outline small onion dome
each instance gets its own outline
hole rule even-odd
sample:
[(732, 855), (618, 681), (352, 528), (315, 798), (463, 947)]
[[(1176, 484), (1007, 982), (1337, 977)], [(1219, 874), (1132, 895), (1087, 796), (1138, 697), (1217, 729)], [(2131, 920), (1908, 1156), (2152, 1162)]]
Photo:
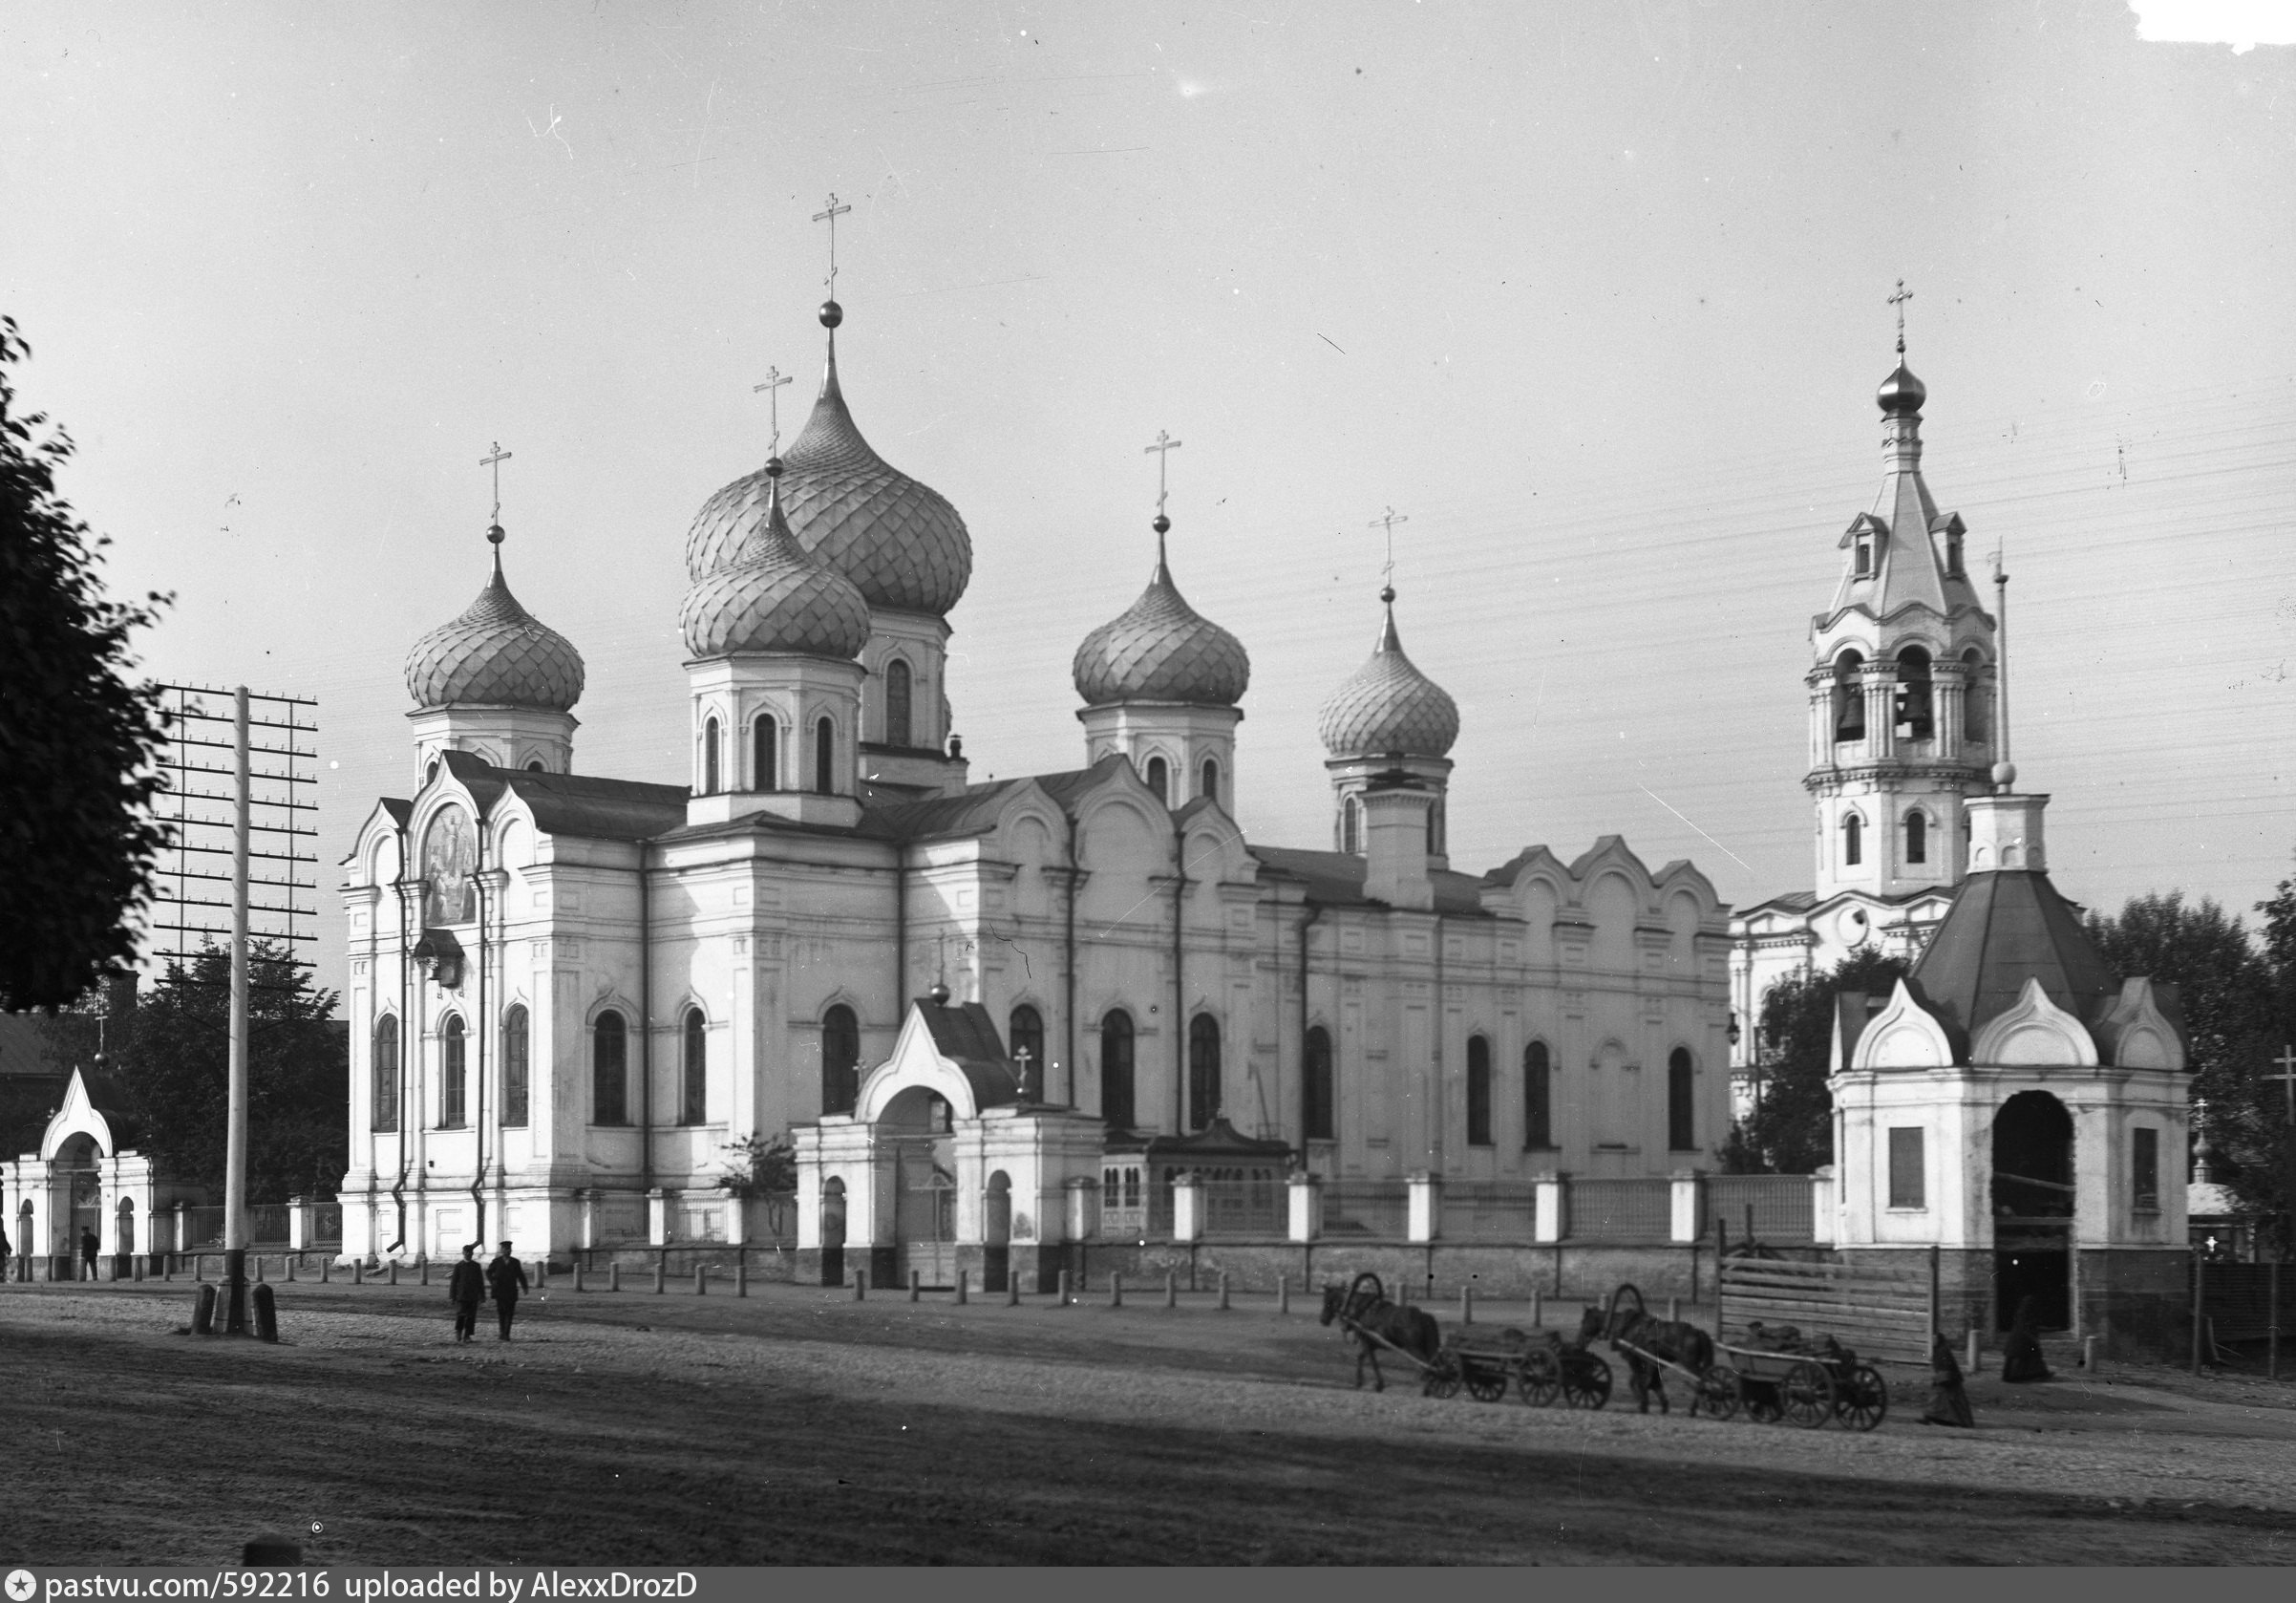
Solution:
[(1319, 736), (1332, 757), (1400, 755), (1441, 759), (1457, 738), (1460, 718), (1454, 699), (1411, 663), (1400, 645), (1392, 611), (1393, 590), (1381, 591), (1388, 609), (1381, 636), (1371, 658), (1335, 691), (1319, 711)]
[[(585, 667), (580, 653), (567, 639), (531, 616), (512, 595), (503, 577), (498, 550), (494, 571), (476, 600), (460, 616), (422, 636), (409, 653), (405, 679), (411, 695), (424, 709), (461, 705), (508, 706), (563, 714), (578, 701), (585, 686)], [(489, 531), (499, 547), (500, 527)]]
[(690, 589), (681, 608), (681, 626), (687, 646), (696, 659), (747, 652), (776, 652), (849, 659), (859, 655), (871, 633), (870, 607), (853, 584), (800, 546), (784, 518), (777, 489), (784, 464), (776, 458), (763, 471), (769, 493), (763, 520), (755, 524), (731, 564), (702, 577)]
[(1899, 415), (1918, 413), (1925, 401), (1925, 387), (1902, 361), (1877, 391), (1877, 404), (1885, 415)]
[[(1088, 633), (1072, 660), (1075, 691), (1089, 707), (1132, 701), (1176, 702), (1201, 705), (1234, 705), (1249, 685), (1249, 660), (1238, 637), (1197, 613), (1180, 595), (1161, 554), (1146, 589), (1124, 613)], [(1169, 525), (1159, 519), (1159, 534)]]
[[(860, 435), (842, 397), (832, 350), (822, 389), (805, 427), (786, 455), (787, 480), (781, 490), (789, 523), (803, 548), (818, 555), (857, 586), (870, 607), (944, 616), (954, 608), (968, 585), (972, 557), (970, 539), (960, 515), (943, 496), (886, 464)], [(695, 580), (732, 562), (748, 535), (763, 519), (768, 488), (762, 471), (727, 484), (704, 504), (688, 536), (686, 554), (690, 579)]]

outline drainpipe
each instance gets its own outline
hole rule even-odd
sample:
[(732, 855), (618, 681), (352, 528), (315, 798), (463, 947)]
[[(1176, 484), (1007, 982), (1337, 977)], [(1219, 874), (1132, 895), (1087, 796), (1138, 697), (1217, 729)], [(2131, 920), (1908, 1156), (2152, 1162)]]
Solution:
[(473, 1113), (474, 1166), (470, 1189), (477, 1228), (474, 1239), (481, 1243), (487, 1239), (486, 1212), (482, 1187), (487, 1170), (486, 1122), (487, 1040), (492, 1029), (487, 1001), (488, 905), (485, 854), (486, 831), (482, 825), (475, 827), (476, 844), (473, 883), (477, 905), (478, 964), (475, 1029), (476, 1086)]
[(1184, 1028), (1184, 900), (1187, 885), (1184, 853), (1184, 826), (1175, 817), (1175, 926), (1173, 945), (1175, 1015), (1172, 1023), (1174, 1074), (1175, 1135), (1188, 1134), (1186, 1119), (1186, 1032)]
[(1304, 1170), (1307, 1165), (1308, 1133), (1306, 1045), (1310, 1015), (1307, 985), (1309, 974), (1309, 930), (1319, 920), (1323, 909), (1320, 905), (1310, 904), (1299, 926), (1299, 946), (1300, 1001), (1299, 1005), (1300, 1101), (1300, 1164)]
[(1435, 971), (1435, 994), (1432, 1081), (1426, 1106), (1430, 1133), (1429, 1147), (1430, 1170), (1438, 1175), (1442, 1174), (1444, 1156), (1444, 1039), (1446, 1019), (1444, 972), (1444, 935), (1442, 915), (1438, 912), (1434, 915)]
[(395, 1101), (398, 1171), (391, 1193), (396, 1213), (396, 1237), (390, 1247), (394, 1253), (405, 1246), (406, 1207), (404, 1198), (411, 1157), (410, 1111), (408, 1104), (408, 1066), (414, 1043), (411, 1037), (411, 974), (406, 867), (409, 860), (409, 842), (405, 826), (398, 827), (398, 870), (393, 883), (398, 913), (398, 955), (400, 1000)]
[(641, 1098), (641, 1169), (642, 1190), (648, 1193), (653, 1187), (652, 1121), (651, 1116), (652, 1061), (650, 929), (649, 890), (651, 870), (646, 860), (647, 845), (641, 842), (637, 880), (639, 908), (640, 972), (639, 982)]
[(1067, 1106), (1076, 1107), (1077, 1033), (1075, 1008), (1076, 987), (1076, 900), (1078, 885), (1078, 821), (1074, 811), (1063, 810), (1068, 826), (1067, 860), (1069, 874), (1065, 902), (1064, 958), (1064, 994), (1063, 1011), (1067, 1071)]
[(893, 955), (894, 983), (892, 990), (892, 1014), (898, 1028), (905, 1014), (906, 971), (905, 844), (896, 841), (893, 844), (893, 862), (894, 906), (896, 933)]

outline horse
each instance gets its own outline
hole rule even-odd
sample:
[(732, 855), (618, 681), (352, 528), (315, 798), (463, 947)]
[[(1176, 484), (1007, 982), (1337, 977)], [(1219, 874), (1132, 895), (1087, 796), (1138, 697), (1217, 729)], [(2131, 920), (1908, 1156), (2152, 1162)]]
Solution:
[(1365, 1363), (1370, 1364), (1375, 1391), (1385, 1390), (1376, 1352), (1381, 1339), (1424, 1364), (1433, 1363), (1441, 1346), (1438, 1322), (1422, 1309), (1398, 1305), (1387, 1299), (1377, 1275), (1368, 1271), (1358, 1274), (1349, 1286), (1326, 1282), (1320, 1323), (1329, 1326), (1336, 1320), (1345, 1334), (1355, 1340), (1358, 1350), (1355, 1388), (1362, 1387)]
[[(1664, 1384), (1665, 1369), (1640, 1355), (1644, 1352), (1703, 1377), (1714, 1362), (1714, 1344), (1708, 1333), (1685, 1321), (1658, 1319), (1648, 1314), (1638, 1288), (1624, 1283), (1615, 1290), (1606, 1308), (1585, 1307), (1577, 1339), (1582, 1347), (1598, 1336), (1605, 1339), (1627, 1359), (1630, 1382), (1640, 1412), (1648, 1413), (1651, 1392), (1656, 1394), (1662, 1415), (1671, 1411)], [(1631, 1293), (1634, 1304), (1631, 1310), (1621, 1308), (1621, 1297)], [(1698, 1405), (1698, 1393), (1693, 1389), (1690, 1407), (1694, 1415)], [(1623, 1341), (1641, 1353), (1620, 1347)]]

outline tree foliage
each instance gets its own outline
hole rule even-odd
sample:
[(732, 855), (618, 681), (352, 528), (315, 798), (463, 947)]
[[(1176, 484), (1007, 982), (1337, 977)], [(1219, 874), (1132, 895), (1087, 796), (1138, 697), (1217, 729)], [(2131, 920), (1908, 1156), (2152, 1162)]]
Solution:
[(1846, 992), (1886, 995), (1909, 968), (1905, 961), (1865, 948), (1845, 957), (1828, 973), (1789, 976), (1773, 984), (1763, 997), (1758, 1017), (1755, 1058), (1759, 1068), (1759, 1101), (1747, 1119), (1733, 1128), (1716, 1154), (1727, 1173), (1810, 1173), (1832, 1160), (1832, 1100), (1828, 1090), (1836, 996)]
[(13, 320), (0, 316), (0, 1007), (15, 1010), (63, 1007), (133, 955), (129, 916), (150, 892), (151, 864), (163, 839), (146, 805), (159, 781), (151, 765), (164, 730), (156, 690), (127, 683), (129, 633), (152, 622), (163, 596), (127, 607), (106, 597), (96, 570), (96, 553), (109, 543), (94, 536), (56, 491), (55, 473), (74, 449), (67, 434), (48, 431), (45, 414), (20, 412), (11, 367), (30, 354)]
[(797, 1186), (795, 1149), (787, 1136), (754, 1133), (739, 1141), (724, 1144), (732, 1162), (719, 1177), (718, 1187), (740, 1201), (794, 1191)]

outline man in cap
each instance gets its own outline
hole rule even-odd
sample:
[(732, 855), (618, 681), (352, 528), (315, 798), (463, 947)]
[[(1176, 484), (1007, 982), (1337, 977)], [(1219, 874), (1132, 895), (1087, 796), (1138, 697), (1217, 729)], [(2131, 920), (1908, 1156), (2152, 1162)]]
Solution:
[(496, 1304), (500, 1340), (509, 1341), (517, 1301), (529, 1286), (522, 1266), (512, 1254), (512, 1242), (505, 1240), (500, 1243), (498, 1254), (488, 1263), (485, 1272), (486, 1282)]

